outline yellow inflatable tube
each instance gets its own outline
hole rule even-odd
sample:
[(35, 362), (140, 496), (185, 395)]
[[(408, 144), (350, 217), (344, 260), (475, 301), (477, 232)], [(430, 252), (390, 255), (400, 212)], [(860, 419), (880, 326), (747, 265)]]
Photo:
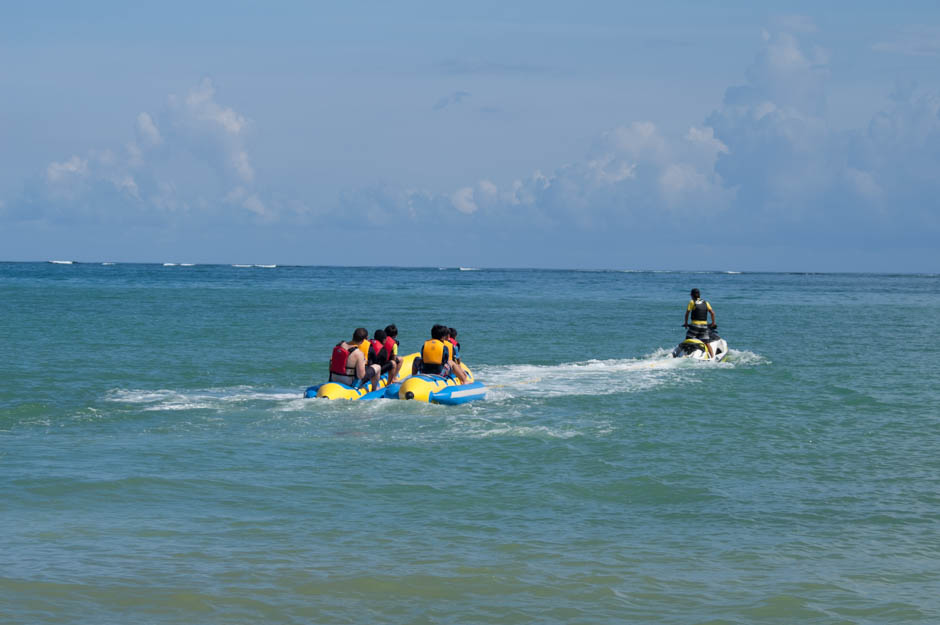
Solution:
[(452, 405), (457, 405), (485, 397), (486, 390), (483, 384), (475, 381), (473, 374), (466, 365), (462, 365), (468, 376), (467, 384), (462, 384), (453, 374), (445, 378), (434, 375), (426, 375), (420, 374), (409, 377), (403, 381), (398, 391), (398, 399), (413, 400)]
[[(393, 389), (385, 389), (388, 385), (388, 377), (385, 373), (380, 379), (378, 389), (372, 391), (370, 382), (357, 389), (339, 382), (328, 382), (316, 387), (315, 398), (355, 400), (364, 399), (376, 399), (385, 397), (388, 390), (397, 390), (398, 383), (392, 385)], [(419, 354), (412, 353), (402, 357), (403, 361), (398, 376), (403, 379), (411, 374), (414, 360)], [(306, 396), (311, 398), (313, 387), (307, 390)]]

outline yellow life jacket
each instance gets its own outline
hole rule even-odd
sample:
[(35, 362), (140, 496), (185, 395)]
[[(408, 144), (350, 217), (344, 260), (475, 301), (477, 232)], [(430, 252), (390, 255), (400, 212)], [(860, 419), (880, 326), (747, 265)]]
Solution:
[(437, 339), (429, 339), (423, 344), (421, 352), (422, 364), (421, 369), (423, 373), (439, 373), (443, 370), (443, 366), (451, 359), (451, 349), (443, 342)]
[(358, 345), (358, 349), (363, 352), (364, 356), (368, 359), (370, 346), (371, 344), (367, 337), (363, 342)]

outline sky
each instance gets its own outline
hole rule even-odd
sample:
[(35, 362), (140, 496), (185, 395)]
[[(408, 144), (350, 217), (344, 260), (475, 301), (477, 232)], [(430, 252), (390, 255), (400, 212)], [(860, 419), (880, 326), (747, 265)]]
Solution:
[(940, 272), (940, 4), (913, 0), (895, 6), (882, 2), (513, 2), (186, 2), (6, 2), (0, 9), (0, 260), (229, 263), (769, 271)]

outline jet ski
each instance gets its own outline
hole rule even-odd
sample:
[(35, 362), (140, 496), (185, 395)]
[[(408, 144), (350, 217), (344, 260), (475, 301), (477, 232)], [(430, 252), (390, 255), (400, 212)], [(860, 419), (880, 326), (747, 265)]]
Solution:
[(716, 334), (713, 334), (713, 339), (708, 341), (708, 345), (711, 349), (712, 354), (710, 355), (705, 342), (699, 339), (688, 338), (679, 343), (672, 352), (673, 358), (690, 358), (698, 360), (719, 362), (725, 359), (729, 352), (727, 342)]

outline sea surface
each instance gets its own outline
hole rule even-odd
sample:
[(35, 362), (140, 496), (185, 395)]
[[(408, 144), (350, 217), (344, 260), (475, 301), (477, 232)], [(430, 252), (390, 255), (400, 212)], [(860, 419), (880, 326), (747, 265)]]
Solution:
[[(698, 272), (501, 270), (104, 264), (1, 263), (0, 268), (0, 624), (470, 623), (879, 624), (940, 622), (940, 277), (933, 275), (861, 275)], [(487, 400), (457, 407), (388, 400), (357, 402), (301, 399), (306, 386), (325, 380), (331, 347), (361, 325), (371, 330), (396, 322), (403, 352), (416, 351), (435, 322), (457, 327), (464, 360), (490, 389)], [(671, 359), (692, 286), (711, 302), (732, 352), (725, 363), (713, 364)]]

